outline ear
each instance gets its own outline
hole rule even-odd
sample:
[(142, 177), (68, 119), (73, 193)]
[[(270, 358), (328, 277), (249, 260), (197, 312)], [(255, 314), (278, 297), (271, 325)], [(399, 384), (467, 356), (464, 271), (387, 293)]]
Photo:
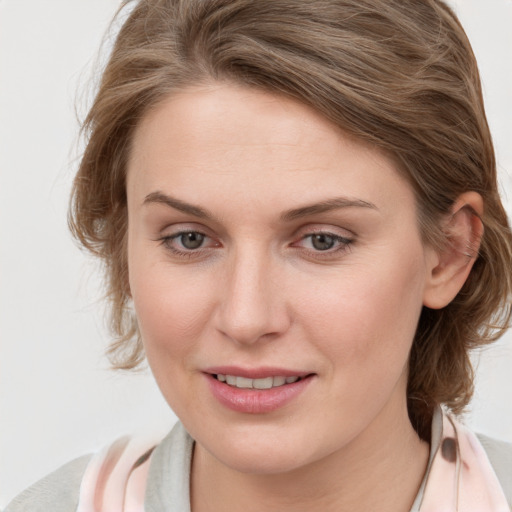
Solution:
[(424, 291), (423, 304), (432, 309), (441, 309), (450, 303), (456, 296), (464, 284), (477, 257), (484, 229), (481, 219), (483, 212), (483, 199), (477, 192), (468, 192), (461, 195), (455, 202), (451, 210), (451, 215), (447, 218), (443, 227), (447, 243), (441, 250), (432, 249), (427, 259), (429, 267), (426, 286)]

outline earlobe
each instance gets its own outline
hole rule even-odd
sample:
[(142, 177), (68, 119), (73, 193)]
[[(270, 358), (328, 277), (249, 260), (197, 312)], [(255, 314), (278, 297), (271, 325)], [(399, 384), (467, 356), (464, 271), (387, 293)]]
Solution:
[(484, 230), (481, 218), (483, 214), (483, 199), (477, 192), (468, 192), (461, 195), (455, 202), (443, 228), (446, 238), (446, 244), (444, 248), (437, 251), (433, 250), (430, 267), (424, 294), (423, 304), (432, 309), (441, 309), (450, 303), (457, 295), (468, 277), (472, 267), (477, 258), (480, 245)]

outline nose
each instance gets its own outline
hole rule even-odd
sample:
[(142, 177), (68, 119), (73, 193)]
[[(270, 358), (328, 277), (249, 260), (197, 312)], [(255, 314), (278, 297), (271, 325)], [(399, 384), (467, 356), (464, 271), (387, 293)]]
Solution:
[(271, 262), (272, 258), (264, 252), (257, 253), (251, 249), (237, 252), (226, 266), (226, 270), (222, 276), (219, 288), (219, 297), (216, 315), (216, 328), (224, 335), (236, 343), (243, 345), (251, 345), (257, 342), (273, 340), (288, 329), (291, 323), (286, 296), (286, 288), (283, 284), (283, 274), (278, 264)]

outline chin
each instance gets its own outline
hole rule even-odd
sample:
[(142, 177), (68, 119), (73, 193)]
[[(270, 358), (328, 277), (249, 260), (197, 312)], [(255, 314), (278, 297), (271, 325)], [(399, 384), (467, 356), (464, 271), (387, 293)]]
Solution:
[(271, 475), (288, 473), (298, 469), (306, 465), (309, 461), (304, 460), (303, 452), (300, 459), (296, 458), (299, 451), (297, 448), (291, 452), (283, 450), (263, 451), (259, 450), (231, 451), (228, 453), (224, 452), (217, 457), (215, 453), (213, 454), (221, 463), (230, 468), (241, 473), (264, 475)]
[(269, 428), (260, 425), (255, 429), (226, 429), (223, 436), (216, 435), (209, 439), (199, 439), (199, 444), (219, 462), (230, 469), (243, 473), (266, 475), (287, 473), (297, 470), (326, 456), (332, 451), (329, 446), (324, 443), (317, 446), (311, 440), (312, 436), (304, 432), (294, 432), (287, 428), (281, 427), (277, 429)]

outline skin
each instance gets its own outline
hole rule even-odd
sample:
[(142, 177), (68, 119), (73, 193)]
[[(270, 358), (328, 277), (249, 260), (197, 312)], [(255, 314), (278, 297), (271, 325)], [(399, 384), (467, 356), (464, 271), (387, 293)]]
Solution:
[[(140, 123), (134, 137), (127, 175), (129, 284), (148, 361), (165, 398), (195, 440), (190, 495), (194, 512), (225, 510), (296, 510), (409, 511), (425, 472), (429, 446), (418, 438), (408, 419), (406, 403), (407, 361), (422, 305), (450, 300), (446, 284), (459, 289), (471, 266), (446, 277), (452, 263), (442, 265), (438, 253), (421, 243), (413, 191), (387, 155), (352, 139), (309, 108), (290, 99), (229, 84), (211, 84), (178, 92), (150, 112)], [(265, 414), (247, 414), (225, 408), (211, 393), (204, 372), (207, 367), (227, 364), (247, 368), (274, 366), (314, 374), (305, 390), (285, 406)], [(353, 203), (323, 212), (303, 211), (301, 216), (283, 219), (285, 213), (335, 198), (343, 198)], [(199, 232), (206, 236), (197, 250), (184, 247), (179, 232)], [(208, 219), (193, 210), (184, 213), (162, 200), (164, 195), (209, 212)], [(318, 251), (311, 234), (330, 235), (333, 247)], [(461, 215), (461, 224), (471, 230), (472, 221)]]

